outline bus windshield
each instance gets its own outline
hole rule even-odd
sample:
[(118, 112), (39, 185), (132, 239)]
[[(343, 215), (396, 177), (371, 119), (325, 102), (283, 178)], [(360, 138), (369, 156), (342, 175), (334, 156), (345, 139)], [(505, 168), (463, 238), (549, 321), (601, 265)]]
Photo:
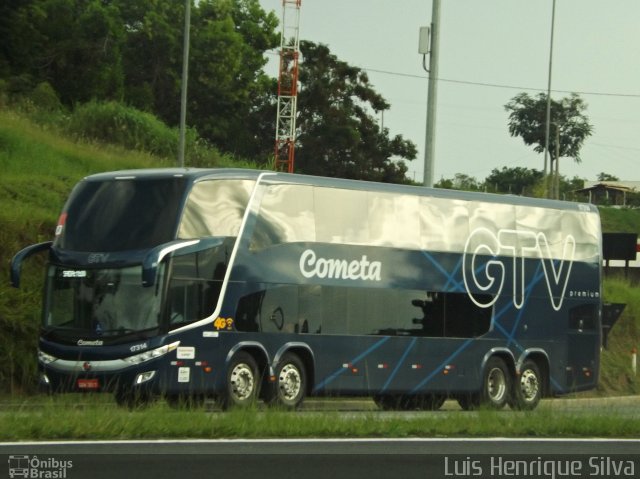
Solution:
[[(100, 339), (110, 343), (133, 334), (143, 337), (155, 335), (160, 326), (161, 310), (160, 287), (144, 288), (141, 281), (141, 266), (136, 266), (117, 269), (74, 269), (52, 265), (48, 269), (43, 325), (46, 333), (54, 334), (57, 338), (74, 342), (80, 338)], [(159, 278), (163, 276), (160, 270)]]

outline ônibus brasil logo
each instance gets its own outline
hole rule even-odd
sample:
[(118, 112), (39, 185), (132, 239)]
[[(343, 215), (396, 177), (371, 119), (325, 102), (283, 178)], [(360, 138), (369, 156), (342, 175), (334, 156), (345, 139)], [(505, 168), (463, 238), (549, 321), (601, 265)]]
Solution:
[(73, 467), (72, 460), (62, 460), (51, 457), (41, 458), (37, 456), (21, 455), (9, 455), (8, 464), (10, 478), (20, 477), (27, 478), (50, 479), (67, 479), (67, 470)]

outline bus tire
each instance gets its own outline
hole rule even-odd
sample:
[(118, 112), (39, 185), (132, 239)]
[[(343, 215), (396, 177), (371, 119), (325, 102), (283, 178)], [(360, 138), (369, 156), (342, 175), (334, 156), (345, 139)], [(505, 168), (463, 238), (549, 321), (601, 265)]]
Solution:
[(442, 406), (446, 399), (446, 395), (442, 394), (424, 394), (420, 395), (377, 395), (373, 397), (375, 403), (381, 410), (390, 411), (402, 410), (406, 411), (415, 410), (421, 410), (432, 411), (437, 410)]
[(488, 407), (492, 409), (502, 409), (510, 400), (512, 388), (511, 374), (505, 362), (501, 357), (493, 356), (487, 362), (483, 375), (483, 383), (480, 398), (480, 404)]
[(429, 394), (421, 395), (416, 397), (416, 409), (420, 410), (431, 411), (435, 411), (440, 409), (444, 403), (446, 399), (446, 395), (434, 393), (435, 394)]
[(470, 393), (465, 393), (457, 396), (456, 398), (459, 405), (463, 410), (467, 411), (476, 409), (480, 404), (480, 397), (478, 394)]
[(304, 399), (307, 385), (305, 366), (299, 357), (293, 353), (285, 353), (275, 368), (275, 382), (273, 385), (272, 392), (267, 401), (269, 405), (280, 406), (289, 409), (297, 409)]
[(222, 399), (221, 405), (225, 409), (232, 407), (246, 407), (255, 404), (258, 394), (261, 381), (258, 372), (258, 366), (254, 358), (248, 353), (244, 351), (240, 351), (234, 355), (229, 363), (227, 370), (227, 374), (226, 389)]
[(375, 395), (373, 398), (374, 402), (378, 407), (384, 411), (389, 411), (398, 409), (399, 397), (392, 395)]
[(510, 405), (514, 410), (533, 410), (538, 404), (542, 396), (542, 388), (543, 382), (539, 367), (533, 360), (525, 360), (520, 369), (520, 373), (515, 379), (513, 386), (513, 391), (511, 396)]
[(201, 394), (177, 394), (175, 395), (169, 395), (165, 397), (167, 403), (171, 408), (178, 409), (186, 409), (203, 408), (205, 404), (205, 396)]
[(388, 394), (384, 395), (377, 395), (373, 397), (375, 404), (381, 409), (385, 411), (403, 411), (416, 410), (419, 408), (417, 396), (413, 395), (393, 394)]
[(134, 389), (121, 387), (116, 390), (114, 394), (114, 398), (118, 406), (132, 410), (137, 409), (141, 409), (147, 407), (152, 401), (151, 395), (143, 391), (136, 390)]

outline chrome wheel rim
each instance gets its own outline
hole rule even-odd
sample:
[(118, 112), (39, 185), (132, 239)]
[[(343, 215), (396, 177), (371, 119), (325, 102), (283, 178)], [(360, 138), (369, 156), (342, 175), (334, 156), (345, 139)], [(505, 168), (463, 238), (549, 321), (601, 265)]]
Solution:
[(539, 391), (539, 385), (538, 378), (534, 371), (529, 369), (524, 371), (521, 375), (520, 380), (520, 388), (522, 396), (525, 401), (530, 402), (534, 400), (537, 396)]
[(279, 390), (283, 399), (289, 401), (294, 400), (300, 393), (302, 381), (299, 370), (293, 364), (286, 364), (281, 370), (278, 379)]
[(506, 393), (507, 388), (505, 375), (501, 368), (494, 368), (488, 373), (487, 389), (489, 398), (494, 402), (497, 403), (501, 402), (504, 398)]
[(242, 363), (235, 366), (231, 373), (230, 382), (233, 394), (235, 398), (240, 401), (243, 401), (251, 398), (254, 390), (254, 375), (252, 369), (246, 364)]

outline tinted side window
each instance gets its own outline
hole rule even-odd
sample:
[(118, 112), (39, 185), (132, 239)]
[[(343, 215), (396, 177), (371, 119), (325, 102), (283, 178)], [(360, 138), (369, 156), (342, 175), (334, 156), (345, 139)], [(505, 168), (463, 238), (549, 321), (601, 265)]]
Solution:
[(98, 251), (102, 252), (144, 249), (150, 248), (174, 239), (186, 180), (180, 178), (167, 179), (123, 179), (103, 181), (87, 181), (79, 184), (74, 190), (65, 210), (66, 220), (61, 236), (57, 240), (57, 246), (71, 251)]
[(168, 287), (166, 312), (170, 330), (204, 318), (212, 314), (217, 304), (226, 270), (228, 258), (232, 247), (231, 239), (221, 246), (207, 250), (173, 257), (171, 264), (171, 276)]
[(569, 314), (569, 329), (581, 331), (584, 330), (595, 330), (597, 322), (598, 308), (596, 304), (584, 304), (570, 309)]
[(242, 331), (280, 332), (314, 334), (418, 336), (441, 337), (477, 337), (489, 331), (492, 308), (479, 308), (463, 293), (431, 293), (415, 290), (352, 288), (312, 285), (270, 285), (267, 289), (247, 295), (239, 301), (236, 313), (236, 327)]
[(316, 242), (379, 246), (389, 246), (418, 249), (420, 245), (420, 218), (418, 214), (420, 204), (418, 196), (401, 195), (305, 185), (285, 185), (269, 185), (262, 200), (258, 217), (251, 238), (250, 249), (256, 251), (276, 245), (295, 242)]
[(189, 194), (178, 232), (178, 237), (182, 239), (198, 238), (212, 236), (222, 237), (229, 236), (237, 236), (251, 192), (255, 182), (248, 180), (209, 180), (196, 183)]

